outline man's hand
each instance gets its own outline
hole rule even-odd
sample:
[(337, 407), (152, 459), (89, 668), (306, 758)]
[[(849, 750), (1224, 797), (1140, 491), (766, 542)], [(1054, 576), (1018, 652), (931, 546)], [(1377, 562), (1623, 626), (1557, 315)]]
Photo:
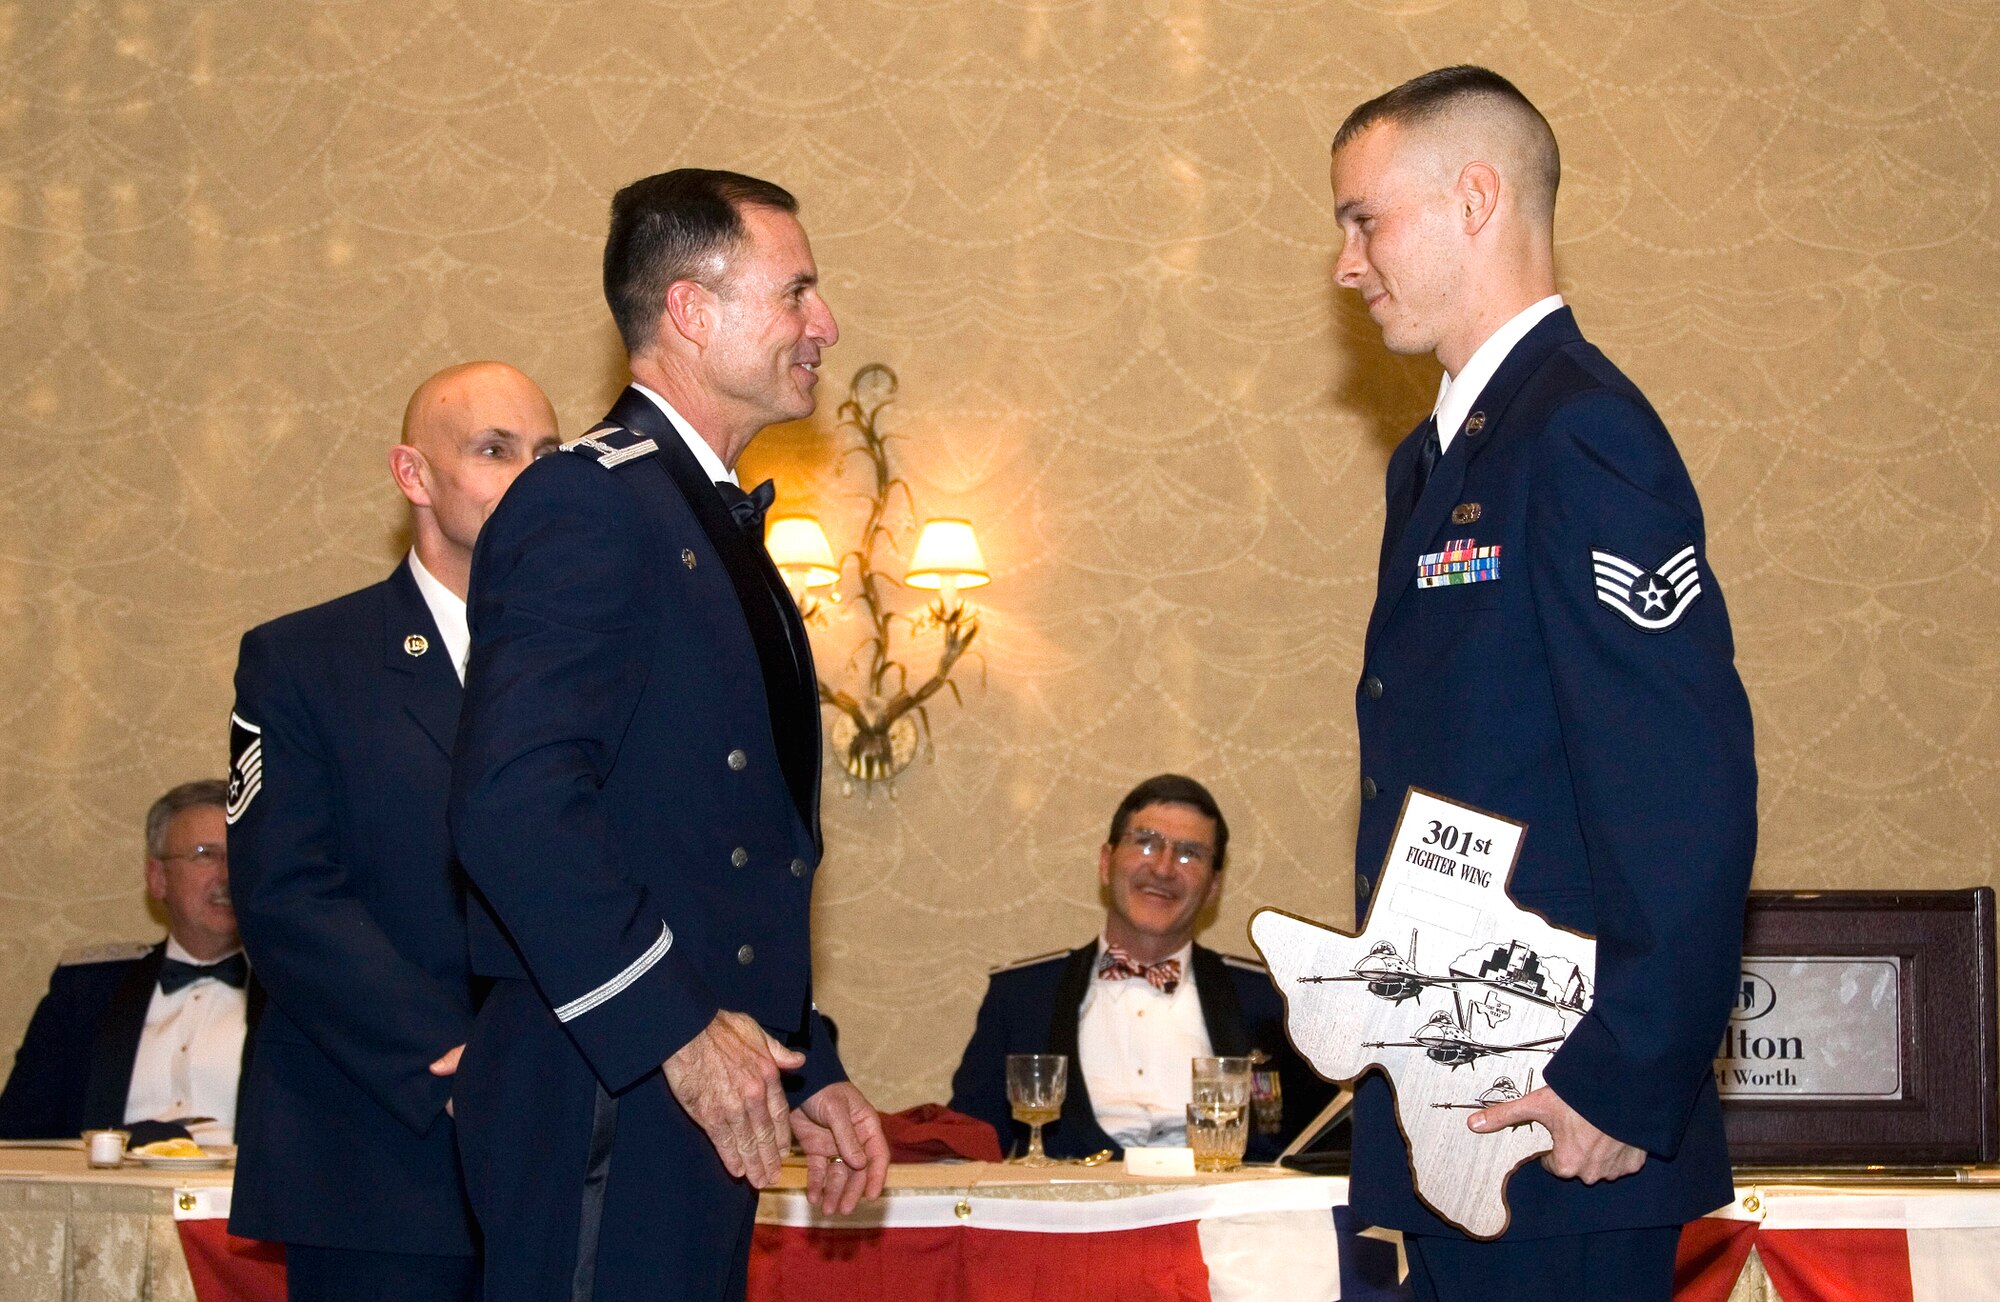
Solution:
[(789, 1106), (779, 1081), (781, 1071), (796, 1071), (805, 1061), (804, 1055), (783, 1046), (744, 1013), (722, 1010), (699, 1034), (666, 1060), (663, 1068), (670, 1091), (710, 1139), (729, 1174), (745, 1177), (754, 1188), (766, 1188), (775, 1182), (791, 1139)]
[[(428, 1071), (436, 1077), (456, 1075), (466, 1044), (461, 1044), (454, 1047), (429, 1065)], [(452, 1099), (448, 1096), (446, 1104), (447, 1115), (456, 1118)]]
[(1468, 1127), (1478, 1133), (1489, 1133), (1518, 1124), (1539, 1121), (1551, 1134), (1555, 1147), (1541, 1158), (1543, 1167), (1558, 1178), (1575, 1178), (1587, 1185), (1623, 1178), (1638, 1171), (1647, 1157), (1643, 1150), (1610, 1137), (1586, 1120), (1547, 1086), (1542, 1086), (1515, 1100), (1490, 1105), (1468, 1117)]
[(791, 1113), (792, 1127), (807, 1156), (808, 1200), (823, 1212), (844, 1214), (852, 1212), (862, 1197), (874, 1198), (881, 1194), (889, 1162), (889, 1148), (878, 1114), (852, 1082), (836, 1082), (816, 1092)]

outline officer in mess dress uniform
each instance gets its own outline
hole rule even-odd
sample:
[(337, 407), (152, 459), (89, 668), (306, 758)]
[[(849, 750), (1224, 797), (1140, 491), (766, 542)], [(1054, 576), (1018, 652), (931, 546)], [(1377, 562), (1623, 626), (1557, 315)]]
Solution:
[(1751, 724), (1721, 592), (1706, 559), (1702, 510), (1671, 438), (1640, 392), (1582, 334), (1554, 287), (1552, 229), (1559, 161), (1548, 125), (1512, 84), (1482, 68), (1449, 68), (1419, 78), (1355, 110), (1334, 141), (1333, 189), (1344, 242), (1336, 276), (1360, 294), (1393, 352), (1434, 352), (1447, 371), (1434, 414), (1396, 448), (1388, 466), (1386, 526), (1357, 695), (1362, 797), (1356, 860), (1358, 906), (1365, 909), (1408, 789), (1417, 786), (1527, 824), (1510, 891), (1518, 903), (1597, 938), (1595, 1003), (1547, 1065), (1544, 1087), (1470, 1117), (1474, 1131), (1536, 1120), (1550, 1130), (1554, 1151), (1510, 1178), (1510, 1226), (1494, 1242), (1473, 1242), (1434, 1215), (1415, 1195), (1387, 1084), (1373, 1072), (1359, 1086), (1351, 1200), (1365, 1220), (1402, 1230), (1419, 1299), (1668, 1299), (1679, 1225), (1731, 1200), (1732, 1185), (1711, 1061), (1727, 1020), (1756, 836)]
[(684, 170), (637, 181), (614, 198), (604, 277), (635, 379), (596, 429), (525, 471), (486, 526), (475, 555), (470, 609), (473, 647), (451, 796), (451, 830), (479, 901), (471, 923), (474, 970), (494, 979), (460, 1068), (457, 1103), (468, 1186), (485, 1239), (487, 1299), (740, 1299), (757, 1187), (774, 1182), (788, 1131), (807, 1149), (809, 1188), (823, 1206), (846, 1207), (879, 1190), (888, 1159), (878, 1116), (845, 1075), (811, 992), (808, 911), (818, 857), (819, 707), (806, 629), (760, 542), (768, 487), (747, 495), (734, 483), (733, 461), (764, 425), (811, 414), (819, 353), (838, 337), (789, 193), (733, 173)]
[(286, 1243), (291, 1302), (375, 1302), (396, 1297), (446, 1302), (477, 1296), (476, 1239), (459, 1169), (447, 1071), (469, 1032), (476, 990), (468, 967), (463, 884), (453, 866), (444, 815), (467, 641), (464, 591), (478, 527), (522, 468), (556, 446), (556, 415), (529, 377), (499, 362), (476, 362), (444, 369), (413, 392), (389, 467), (409, 502), (413, 548), (382, 582), (256, 627), (243, 637), (236, 674), (229, 838), (241, 932), (272, 999), (246, 1084), (230, 1227), (235, 1234)]
[(62, 955), (24, 1036), (0, 1099), (0, 1139), (75, 1139), (83, 1129), (115, 1128), (137, 1122), (189, 1119), (182, 1128), (203, 1144), (229, 1144), (238, 1118), (241, 1074), (263, 1004), (262, 987), (249, 972), (230, 899), (224, 815), (226, 784), (218, 778), (178, 784), (153, 803), (146, 820), (148, 890), (168, 915), (168, 935), (161, 941), (90, 945)]
[(1209, 949), (1193, 941), (1197, 920), (1215, 905), (1227, 861), (1229, 826), (1211, 792), (1192, 778), (1166, 773), (1140, 782), (1117, 806), (1097, 862), (1107, 907), (1101, 936), (1088, 944), (995, 968), (953, 1081), (950, 1107), (993, 1124), (1005, 1145), (1025, 1143), (1029, 1128), (1012, 1120), (1005, 1079), (1006, 1057), (1016, 1053), (1057, 1054), (1071, 1059), (1061, 1116), (1044, 1128), (1045, 1151), (1058, 1159), (1185, 1142), (1185, 1110), (1191, 1099), (1191, 1058), (1262, 1054), (1280, 1083), (1280, 1120), (1275, 1134), (1252, 1128), (1246, 1155), (1253, 1161), (1271, 1161), (1335, 1093), (1292, 1049), (1285, 1034), (1283, 1000), (1261, 963)]

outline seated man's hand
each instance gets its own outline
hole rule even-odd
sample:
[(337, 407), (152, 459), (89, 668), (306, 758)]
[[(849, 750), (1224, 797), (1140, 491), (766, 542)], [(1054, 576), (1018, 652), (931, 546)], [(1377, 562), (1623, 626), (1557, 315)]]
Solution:
[(1643, 1150), (1610, 1137), (1586, 1120), (1547, 1086), (1542, 1086), (1517, 1099), (1494, 1104), (1471, 1114), (1466, 1124), (1478, 1133), (1489, 1133), (1525, 1122), (1540, 1122), (1551, 1134), (1555, 1147), (1541, 1159), (1544, 1169), (1561, 1178), (1575, 1178), (1588, 1185), (1624, 1177), (1639, 1171), (1647, 1156)]
[(853, 1210), (862, 1197), (880, 1196), (889, 1163), (889, 1148), (878, 1114), (852, 1082), (836, 1082), (816, 1092), (791, 1113), (793, 1129), (807, 1157), (809, 1201), (824, 1212), (845, 1214)]
[(796, 1071), (805, 1061), (804, 1055), (782, 1046), (745, 1013), (723, 1010), (697, 1035), (662, 1064), (670, 1091), (711, 1140), (728, 1173), (746, 1178), (753, 1187), (765, 1188), (777, 1181), (782, 1159), (791, 1142), (789, 1106), (779, 1081), (781, 1071)]

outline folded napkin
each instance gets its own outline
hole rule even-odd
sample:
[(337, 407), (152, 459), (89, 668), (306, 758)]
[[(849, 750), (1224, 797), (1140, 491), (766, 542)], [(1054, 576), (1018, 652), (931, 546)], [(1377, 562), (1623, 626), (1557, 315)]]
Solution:
[(938, 1104), (922, 1104), (894, 1113), (883, 1114), (881, 1118), (890, 1147), (892, 1163), (922, 1163), (954, 1158), (999, 1162), (1003, 1156), (998, 1136), (990, 1124)]
[(170, 1139), (191, 1139), (192, 1135), (188, 1127), (177, 1122), (149, 1120), (128, 1123), (119, 1128), (129, 1131), (128, 1148), (137, 1148), (149, 1143)]

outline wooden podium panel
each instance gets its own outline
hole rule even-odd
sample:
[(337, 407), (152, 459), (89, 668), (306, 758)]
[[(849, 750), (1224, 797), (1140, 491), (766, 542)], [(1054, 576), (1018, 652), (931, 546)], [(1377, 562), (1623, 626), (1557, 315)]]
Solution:
[[(1744, 980), (1716, 1065), (1732, 1161), (1739, 1166), (1955, 1166), (2000, 1161), (2000, 1067), (1996, 1067), (1995, 894), (1990, 886), (1958, 891), (1856, 892), (1752, 892), (1746, 917)], [(1798, 1004), (1846, 1000), (1853, 1015), (1798, 1017)], [(1873, 1004), (1855, 997), (1856, 973), (1881, 972)], [(1747, 1095), (1731, 1088), (1760, 1077), (1780, 1082)], [(1837, 1051), (1846, 1057), (1831, 1070), (1812, 1071), (1817, 1060)]]

